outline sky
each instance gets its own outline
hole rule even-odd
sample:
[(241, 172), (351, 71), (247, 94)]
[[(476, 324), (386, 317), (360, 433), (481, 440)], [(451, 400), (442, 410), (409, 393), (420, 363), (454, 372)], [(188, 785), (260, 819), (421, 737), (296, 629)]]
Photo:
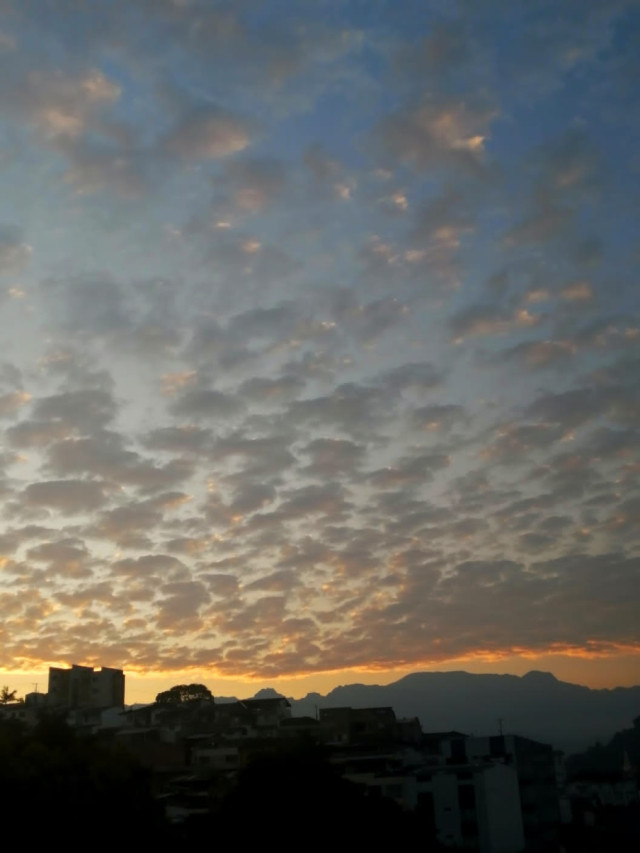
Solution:
[(130, 699), (146, 698), (174, 683), (198, 680), (221, 694), (272, 684), (298, 694), (351, 681), (389, 681), (399, 674), (424, 669), (515, 672), (542, 667), (578, 683), (606, 686), (640, 683), (640, 441), (639, 152), (640, 6), (636, 0), (314, 0), (235, 0), (0, 0), (0, 490), (0, 680), (14, 686), (46, 681), (47, 666), (77, 663), (125, 668)]

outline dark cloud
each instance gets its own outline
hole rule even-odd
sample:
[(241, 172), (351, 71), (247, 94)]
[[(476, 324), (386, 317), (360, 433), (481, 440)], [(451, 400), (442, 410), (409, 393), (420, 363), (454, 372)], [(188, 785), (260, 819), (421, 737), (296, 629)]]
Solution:
[(321, 479), (348, 476), (353, 476), (363, 463), (366, 455), (366, 448), (351, 441), (338, 439), (318, 438), (306, 445), (301, 452), (311, 457), (311, 461), (308, 465), (301, 469), (301, 473)]
[(15, 226), (0, 224), (0, 274), (12, 274), (20, 271), (28, 264), (32, 251), (31, 246), (24, 241), (22, 234), (19, 228)]
[(83, 433), (99, 430), (113, 420), (117, 412), (117, 404), (110, 392), (97, 388), (86, 388), (86, 389), (67, 391), (39, 399), (34, 403), (32, 411), (34, 420), (42, 422), (50, 421), (65, 428)]
[(330, 395), (295, 401), (289, 406), (289, 418), (294, 423), (331, 427), (355, 436), (370, 432), (374, 424), (384, 421), (383, 396), (377, 388), (349, 383), (338, 386)]
[(434, 404), (416, 408), (413, 413), (413, 421), (417, 427), (430, 431), (448, 430), (458, 423), (465, 420), (467, 416), (463, 407), (459, 405), (451, 404)]
[(69, 479), (33, 483), (27, 486), (24, 492), (23, 499), (28, 506), (42, 507), (58, 511), (66, 515), (90, 512), (103, 506), (107, 500), (104, 487), (101, 483)]
[(429, 480), (439, 471), (449, 466), (451, 460), (448, 456), (441, 454), (416, 454), (399, 460), (395, 465), (374, 471), (368, 476), (372, 483), (382, 488), (386, 488), (419, 486)]
[(212, 434), (210, 430), (190, 425), (177, 427), (169, 426), (155, 429), (142, 438), (142, 442), (151, 450), (158, 450), (170, 452), (183, 452), (198, 453), (205, 452), (209, 449), (212, 439)]
[(165, 511), (181, 506), (186, 497), (182, 492), (167, 492), (156, 497), (143, 500), (131, 501), (101, 514), (97, 518), (94, 525), (87, 530), (88, 535), (100, 537), (111, 540), (124, 547), (147, 550), (153, 545), (148, 535), (153, 533), (163, 520)]
[(55, 317), (68, 330), (74, 331), (80, 329), (89, 333), (107, 332), (128, 327), (131, 320), (125, 302), (124, 292), (120, 284), (106, 275), (97, 274), (70, 278), (46, 280), (43, 284), (43, 293), (48, 304), (51, 317)]
[(195, 418), (230, 418), (242, 413), (244, 406), (242, 400), (235, 395), (228, 394), (214, 389), (204, 388), (196, 388), (188, 390), (175, 400), (171, 407), (172, 411), (177, 415)]
[(24, 421), (7, 429), (6, 435), (10, 445), (17, 448), (25, 448), (43, 446), (52, 443), (69, 435), (72, 431), (71, 426), (60, 421)]
[(238, 389), (239, 394), (251, 402), (266, 404), (277, 404), (284, 400), (296, 398), (303, 390), (306, 383), (294, 375), (285, 375), (273, 379), (261, 377), (255, 377), (244, 382)]
[(103, 433), (97, 437), (78, 439), (68, 439), (49, 448), (48, 455), (48, 468), (57, 475), (90, 474), (113, 480), (117, 483), (137, 486), (144, 491), (155, 491), (169, 488), (189, 478), (193, 472), (192, 463), (183, 459), (174, 459), (161, 466), (150, 460), (145, 460), (137, 453), (125, 449), (122, 437), (113, 433)]
[(90, 566), (94, 562), (83, 540), (63, 539), (56, 542), (47, 542), (27, 550), (27, 556), (31, 561), (47, 563), (50, 573), (60, 574), (64, 577), (75, 578), (83, 578), (90, 574)]
[(578, 426), (610, 411), (614, 400), (611, 394), (606, 391), (600, 391), (594, 388), (578, 388), (563, 392), (547, 394), (537, 398), (527, 408), (525, 413), (529, 418), (552, 424), (560, 424), (567, 427)]
[(318, 515), (330, 516), (334, 520), (344, 517), (349, 512), (350, 506), (345, 489), (334, 483), (329, 483), (321, 486), (312, 485), (291, 490), (283, 493), (283, 499), (278, 510), (278, 517), (283, 520), (287, 520)]

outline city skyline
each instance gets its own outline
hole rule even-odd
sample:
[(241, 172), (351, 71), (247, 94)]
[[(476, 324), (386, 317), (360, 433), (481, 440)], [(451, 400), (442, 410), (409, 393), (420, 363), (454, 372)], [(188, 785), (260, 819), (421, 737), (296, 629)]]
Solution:
[(562, 679), (601, 687), (638, 683), (640, 572), (640, 318), (638, 290), (638, 5), (634, 1), (545, 3), (327, 0), (313, 4), (170, 0), (91, 3), (0, 0), (0, 302), (3, 349), (0, 367), (2, 517), (0, 527), (0, 666), (4, 683), (21, 688), (50, 665), (99, 664), (125, 669), (128, 688), (144, 696), (185, 680), (207, 683), (215, 694), (238, 693), (237, 685), (273, 686), (290, 696), (349, 682), (387, 683), (410, 671), (459, 669), (519, 673), (546, 668)]

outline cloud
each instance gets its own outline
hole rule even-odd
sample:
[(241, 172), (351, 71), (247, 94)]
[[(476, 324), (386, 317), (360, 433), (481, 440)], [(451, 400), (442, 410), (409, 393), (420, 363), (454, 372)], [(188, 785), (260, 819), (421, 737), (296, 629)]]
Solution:
[(450, 429), (456, 424), (465, 420), (467, 416), (463, 406), (452, 404), (432, 404), (415, 409), (412, 416), (414, 423), (417, 427), (431, 432), (443, 429)]
[(117, 405), (112, 395), (109, 391), (96, 388), (85, 388), (76, 390), (63, 391), (57, 394), (39, 398), (34, 401), (32, 412), (35, 421), (51, 421), (69, 429), (75, 429), (81, 432), (90, 432), (96, 429), (100, 429), (113, 420), (117, 413)]
[(102, 192), (111, 192), (122, 197), (132, 199), (141, 195), (147, 188), (147, 181), (144, 174), (144, 165), (140, 158), (124, 150), (105, 151), (87, 146), (75, 145), (69, 152), (70, 166), (63, 174), (63, 180), (70, 185), (77, 194), (84, 195)]
[(198, 453), (207, 452), (210, 448), (213, 436), (210, 430), (190, 425), (185, 426), (172, 426), (155, 428), (141, 439), (148, 449), (172, 452), (178, 452)]
[(121, 94), (120, 88), (98, 69), (89, 69), (76, 73), (67, 73), (58, 69), (46, 69), (36, 68), (23, 74), (12, 86), (0, 88), (0, 99), (6, 107), (33, 126), (42, 142), (53, 144), (58, 141), (72, 140), (83, 134), (96, 119), (101, 109), (116, 102)]
[(113, 563), (113, 568), (116, 573), (128, 575), (151, 574), (160, 573), (167, 576), (181, 577), (185, 571), (185, 566), (177, 558), (162, 554), (149, 554), (136, 558), (129, 558), (118, 560)]
[(504, 351), (500, 354), (499, 359), (515, 359), (523, 363), (530, 368), (537, 369), (561, 367), (573, 359), (578, 350), (577, 346), (570, 341), (557, 341), (545, 340), (539, 341), (522, 343)]
[(361, 467), (365, 459), (366, 448), (351, 441), (337, 439), (319, 438), (312, 441), (302, 448), (301, 452), (311, 457), (310, 464), (301, 469), (301, 473), (321, 479), (351, 476)]
[(332, 427), (354, 436), (371, 431), (375, 424), (384, 420), (384, 413), (382, 408), (383, 396), (377, 388), (348, 383), (335, 388), (330, 395), (294, 401), (289, 407), (289, 417), (293, 423)]
[(578, 281), (562, 289), (559, 296), (565, 301), (570, 302), (577, 302), (588, 301), (593, 298), (593, 291), (588, 282)]
[(163, 630), (179, 629), (186, 630), (198, 627), (200, 623), (197, 616), (199, 609), (209, 601), (210, 595), (203, 583), (196, 581), (176, 581), (162, 585), (160, 592), (166, 594), (159, 601), (158, 627)]
[(181, 119), (164, 139), (163, 146), (168, 153), (174, 154), (186, 160), (203, 161), (222, 158), (242, 151), (251, 144), (253, 129), (247, 120), (219, 108), (205, 108), (191, 112)]
[(151, 460), (144, 460), (138, 453), (124, 449), (124, 443), (119, 435), (112, 433), (102, 433), (101, 435), (89, 438), (69, 438), (49, 448), (47, 460), (48, 468), (57, 475), (88, 474), (110, 479), (121, 485), (134, 485), (147, 492), (167, 489), (189, 478), (193, 472), (192, 464), (186, 460), (174, 459), (161, 466)]
[(605, 391), (599, 391), (593, 388), (577, 388), (565, 392), (551, 393), (540, 396), (529, 404), (524, 412), (527, 417), (551, 424), (561, 424), (567, 427), (577, 426), (609, 411), (613, 402), (612, 396)]
[[(527, 454), (537, 450), (547, 450), (551, 443), (561, 438), (563, 434), (562, 428), (555, 423), (553, 418), (543, 419), (541, 423), (529, 424), (506, 424), (497, 429), (494, 440), (480, 452), (483, 458), (490, 460), (495, 464), (527, 464)], [(529, 410), (526, 414), (532, 417), (535, 413)]]
[(230, 418), (242, 413), (244, 406), (243, 401), (236, 396), (212, 389), (204, 388), (194, 388), (188, 390), (174, 400), (171, 406), (172, 411), (177, 415), (195, 418)]
[(90, 568), (93, 561), (89, 551), (83, 541), (71, 538), (60, 540), (56, 542), (46, 542), (31, 548), (26, 552), (29, 560), (35, 562), (43, 562), (47, 564), (49, 573), (59, 574), (65, 577), (83, 578), (91, 575)]
[(379, 377), (380, 382), (391, 394), (400, 391), (409, 391), (421, 395), (440, 385), (443, 378), (442, 371), (431, 362), (410, 362), (394, 368)]
[(548, 197), (545, 193), (541, 193), (534, 203), (525, 218), (508, 229), (504, 237), (504, 243), (507, 248), (539, 244), (559, 239), (565, 236), (567, 227), (572, 220), (573, 212), (569, 207), (560, 204)]
[(32, 247), (23, 241), (20, 229), (15, 226), (4, 225), (0, 225), (0, 275), (14, 274), (19, 273), (26, 267), (29, 262), (32, 252)]
[(65, 329), (72, 332), (80, 330), (86, 333), (107, 333), (127, 328), (131, 322), (123, 286), (107, 274), (87, 274), (60, 278), (48, 278), (41, 285), (44, 298), (49, 309), (49, 321), (54, 318)]
[(30, 396), (27, 392), (21, 391), (14, 391), (4, 394), (0, 394), (0, 417), (12, 416), (31, 400)]
[(429, 480), (440, 470), (449, 466), (451, 460), (448, 456), (441, 454), (417, 454), (403, 458), (395, 465), (373, 471), (369, 476), (371, 482), (382, 488), (390, 488), (399, 487), (408, 488), (421, 485)]
[(342, 517), (348, 512), (350, 505), (347, 499), (347, 494), (343, 487), (335, 483), (329, 483), (320, 486), (312, 485), (293, 489), (283, 493), (283, 500), (278, 510), (278, 516), (284, 520), (318, 515), (328, 515), (337, 520)]
[(464, 308), (453, 314), (449, 322), (456, 341), (461, 342), (465, 337), (503, 334), (507, 334), (515, 330), (534, 326), (539, 323), (540, 317), (530, 312), (525, 308), (520, 308), (508, 313), (495, 306), (479, 304)]
[(260, 213), (281, 197), (285, 190), (287, 182), (287, 174), (283, 163), (275, 159), (255, 159), (231, 160), (222, 176), (214, 182), (214, 189), (220, 189), (229, 195), (235, 209), (246, 214), (255, 214)]
[(409, 163), (420, 170), (430, 169), (457, 168), (476, 172), (481, 168), (486, 140), (491, 122), (496, 114), (495, 108), (478, 102), (474, 104), (462, 99), (449, 99), (434, 97), (424, 99), (420, 104), (402, 110), (387, 118), (378, 126), (376, 133), (385, 151), (393, 157)]
[(258, 403), (277, 403), (284, 400), (293, 399), (300, 395), (306, 384), (302, 379), (293, 375), (284, 375), (273, 379), (261, 377), (256, 377), (247, 380), (238, 388), (238, 393), (248, 400)]
[(178, 492), (166, 492), (154, 497), (141, 500), (124, 501), (121, 505), (103, 512), (95, 518), (94, 522), (88, 529), (88, 534), (116, 542), (122, 547), (145, 550), (153, 547), (153, 542), (149, 537), (160, 525), (163, 520), (165, 513), (185, 502), (188, 498), (185, 494)]
[(6, 434), (9, 444), (13, 447), (23, 449), (44, 446), (66, 437), (72, 432), (71, 426), (60, 421), (50, 421), (23, 421), (7, 429)]
[(25, 488), (23, 498), (27, 505), (35, 507), (42, 507), (58, 511), (67, 515), (87, 513), (104, 505), (107, 500), (104, 487), (101, 483), (69, 479), (32, 483)]
[(575, 16), (558, 16), (542, 4), (458, 3), (442, 17), (432, 4), (409, 3), (400, 18), (388, 3), (365, 15), (351, 4), (337, 27), (313, 4), (265, 4), (258, 22), (253, 3), (141, 2), (80, 5), (72, 26), (59, 14), (40, 21), (31, 4), (15, 4), (10, 43), (0, 47), (1, 191), (13, 219), (0, 230), (5, 365), (0, 365), (0, 414), (6, 452), (0, 454), (0, 487), (6, 514), (0, 533), (0, 592), (5, 664), (36, 670), (54, 658), (112, 663), (132, 670), (195, 667), (220, 675), (265, 677), (348, 667), (419, 667), (463, 655), (605, 649), (637, 641), (637, 579), (640, 334), (633, 276), (639, 258), (632, 231), (636, 165), (635, 57), (626, 42), (632, 16), (625, 2), (575, 4)]

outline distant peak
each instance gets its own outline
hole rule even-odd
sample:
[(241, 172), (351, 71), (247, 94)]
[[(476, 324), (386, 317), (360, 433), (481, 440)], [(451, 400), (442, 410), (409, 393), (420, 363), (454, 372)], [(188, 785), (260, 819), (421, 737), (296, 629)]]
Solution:
[(256, 699), (266, 699), (285, 698), (283, 695), (272, 688), (263, 688), (257, 692), (253, 698)]
[(531, 670), (522, 677), (530, 681), (551, 683), (555, 683), (559, 680), (550, 672), (547, 672), (535, 670)]

